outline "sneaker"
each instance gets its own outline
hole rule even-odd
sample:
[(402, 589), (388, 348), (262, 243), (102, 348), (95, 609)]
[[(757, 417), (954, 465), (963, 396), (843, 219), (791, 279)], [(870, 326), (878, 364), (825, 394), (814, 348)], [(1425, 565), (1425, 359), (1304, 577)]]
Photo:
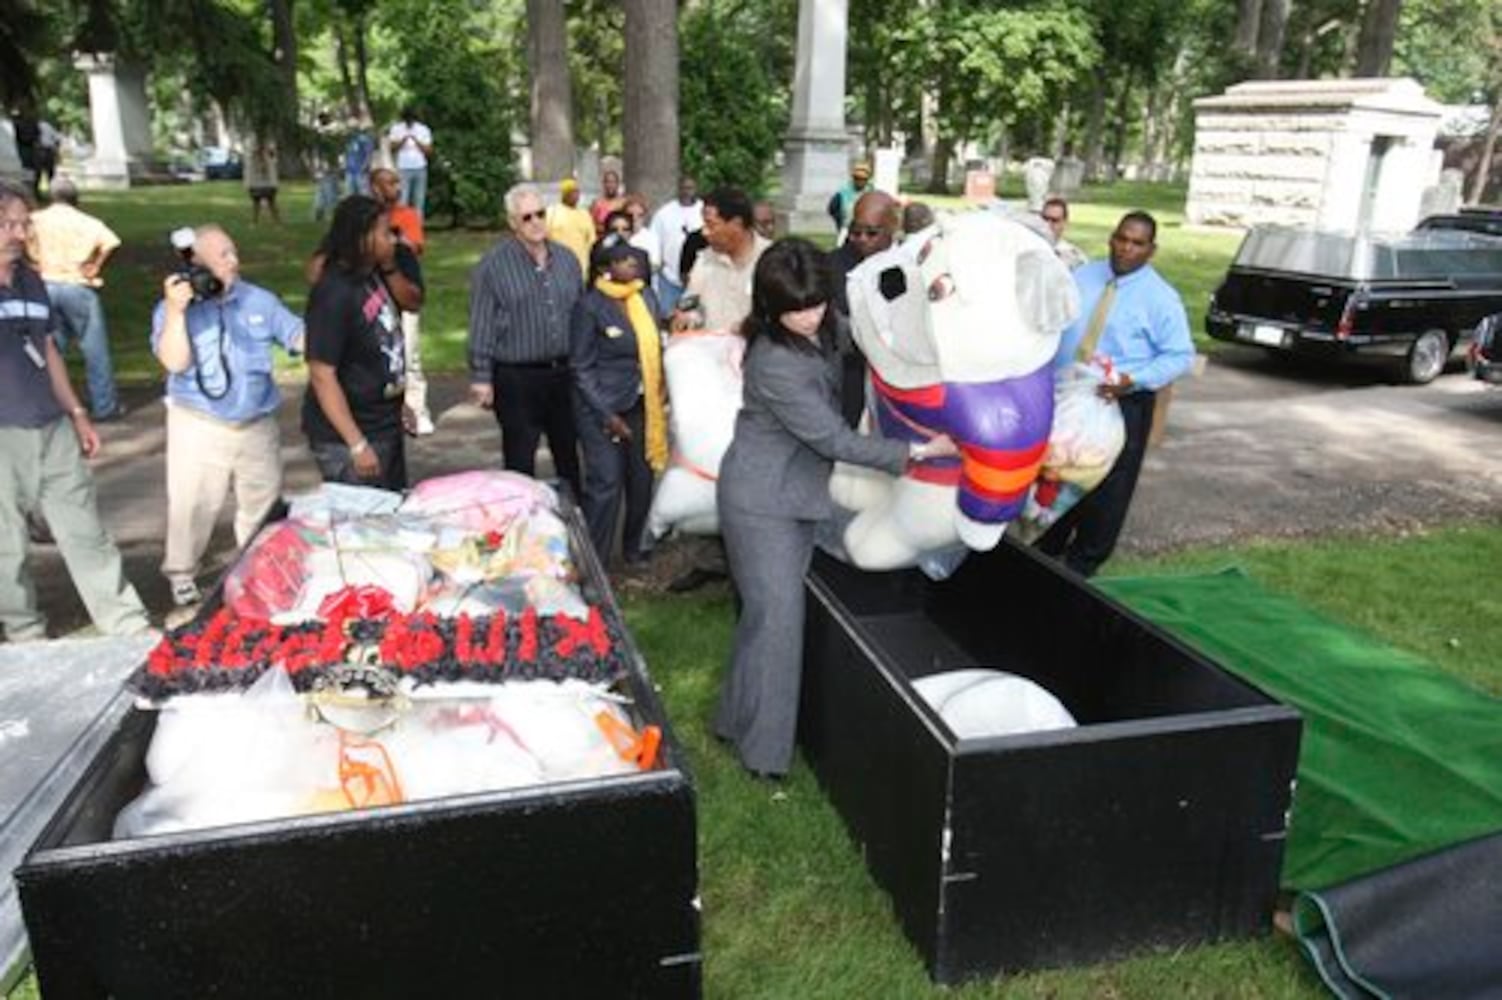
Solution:
[(433, 434), (436, 428), (430, 414), (424, 412), (417, 415), (415, 432), (417, 436), (425, 436)]
[(203, 598), (195, 581), (191, 580), (179, 580), (171, 583), (171, 592), (174, 605), (179, 608), (185, 608), (199, 604)]

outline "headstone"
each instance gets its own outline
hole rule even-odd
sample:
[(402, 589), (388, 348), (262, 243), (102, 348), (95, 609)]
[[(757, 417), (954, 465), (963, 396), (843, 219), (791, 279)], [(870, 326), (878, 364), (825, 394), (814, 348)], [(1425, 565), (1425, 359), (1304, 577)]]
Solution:
[(1040, 212), (1049, 194), (1055, 167), (1054, 161), (1044, 157), (1033, 157), (1026, 161), (1023, 170), (1023, 178), (1026, 192), (1027, 208), (1030, 212)]
[(988, 170), (982, 169), (968, 169), (965, 174), (964, 187), (964, 199), (979, 204), (988, 204), (996, 198), (996, 184), (995, 175)]
[(76, 60), (75, 66), (88, 75), (93, 154), (81, 167), (78, 179), (81, 186), (96, 188), (125, 188), (149, 169), (152, 151), (149, 111), (146, 97), (144, 72), (140, 67), (106, 55), (85, 55)]
[(1077, 157), (1065, 156), (1056, 161), (1050, 185), (1053, 193), (1066, 199), (1073, 199), (1081, 190), (1084, 173), (1084, 162)]
[(8, 117), (0, 116), (0, 179), (25, 182), (26, 178), (18, 154), (14, 136), (14, 125)]
[(1456, 167), (1442, 170), (1437, 183), (1425, 189), (1421, 197), (1419, 213), (1420, 219), (1433, 215), (1452, 214), (1458, 211), (1463, 201), (1463, 192), (1464, 172)]
[(895, 147), (877, 149), (874, 155), (874, 169), (873, 184), (876, 189), (890, 194), (895, 197), (900, 196), (900, 172), (903, 156), (902, 149)]
[(825, 208), (830, 196), (846, 182), (849, 166), (849, 138), (844, 115), (848, 21), (848, 0), (800, 0), (791, 121), (785, 140), (782, 191), (777, 207), (780, 232), (825, 232), (830, 224)]
[(600, 190), (602, 169), (600, 152), (594, 149), (581, 149), (576, 152), (577, 176), (581, 191), (581, 201), (585, 202)]

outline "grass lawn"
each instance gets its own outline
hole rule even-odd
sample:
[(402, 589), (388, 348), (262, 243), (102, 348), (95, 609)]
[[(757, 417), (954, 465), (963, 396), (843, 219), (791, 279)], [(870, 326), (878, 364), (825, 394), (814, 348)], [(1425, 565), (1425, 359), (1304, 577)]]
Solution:
[[(218, 221), (236, 238), (246, 279), (276, 291), (298, 313), (307, 301), (303, 265), (327, 227), (311, 222), (311, 187), (293, 183), (281, 189), (283, 224), (251, 226), (248, 202), (239, 183), (227, 181), (85, 194), (83, 207), (107, 221), (125, 241), (109, 267), (103, 294), (116, 369), (121, 381), (146, 382), (158, 380), (160, 369), (148, 350), (151, 309), (160, 296), (162, 280), (178, 261), (166, 240), (175, 227)], [(1183, 185), (1120, 184), (1087, 189), (1072, 211), (1070, 238), (1094, 258), (1104, 255), (1107, 236), (1122, 212), (1143, 206), (1160, 220), (1158, 266), (1183, 295), (1200, 349), (1214, 349), (1200, 330), (1208, 298), (1239, 243), (1239, 235), (1182, 228)], [(500, 234), (465, 230), (431, 232), (424, 265), (429, 297), (423, 320), (424, 364), (431, 371), (462, 371), (465, 363), (469, 272)], [(934, 205), (960, 206), (959, 198), (932, 198)], [(82, 381), (76, 352), (70, 353)]]

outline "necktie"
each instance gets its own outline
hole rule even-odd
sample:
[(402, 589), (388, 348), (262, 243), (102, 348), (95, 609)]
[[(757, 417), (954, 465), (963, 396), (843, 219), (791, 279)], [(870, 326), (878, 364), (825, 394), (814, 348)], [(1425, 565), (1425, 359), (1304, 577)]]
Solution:
[(1077, 360), (1088, 363), (1094, 355), (1099, 340), (1102, 334), (1114, 300), (1117, 288), (1117, 280), (1113, 277), (1105, 285), (1088, 322), (1085, 334), (1076, 351)]

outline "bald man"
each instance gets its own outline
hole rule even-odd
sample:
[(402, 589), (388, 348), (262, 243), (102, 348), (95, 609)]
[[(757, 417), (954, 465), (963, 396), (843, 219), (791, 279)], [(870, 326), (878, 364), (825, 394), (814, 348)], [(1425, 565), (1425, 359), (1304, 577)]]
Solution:
[(865, 403), (865, 361), (850, 334), (846, 278), (849, 272), (867, 258), (892, 246), (901, 224), (901, 211), (898, 201), (885, 191), (867, 191), (856, 200), (845, 242), (828, 256), (828, 261), (834, 286), (831, 303), (836, 313), (836, 346), (841, 358), (841, 411), (850, 427), (857, 425)]

